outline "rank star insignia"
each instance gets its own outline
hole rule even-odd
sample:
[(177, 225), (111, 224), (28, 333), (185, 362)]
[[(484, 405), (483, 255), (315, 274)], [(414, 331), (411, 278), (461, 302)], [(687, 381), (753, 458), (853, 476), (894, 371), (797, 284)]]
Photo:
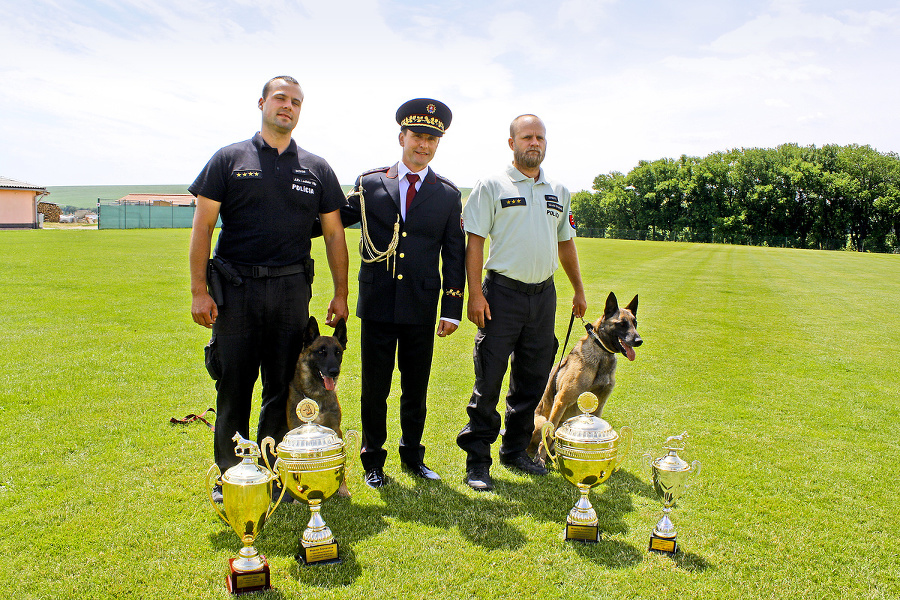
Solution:
[(436, 110), (436, 106), (433, 104), (428, 104), (426, 108), (427, 112), (430, 114), (434, 114)]

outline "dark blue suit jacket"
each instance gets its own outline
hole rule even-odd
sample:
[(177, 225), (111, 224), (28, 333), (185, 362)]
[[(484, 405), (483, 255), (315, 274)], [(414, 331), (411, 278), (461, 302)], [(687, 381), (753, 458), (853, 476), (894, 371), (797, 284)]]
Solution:
[[(420, 324), (435, 323), (439, 298), (441, 302), (441, 317), (461, 320), (465, 279), (465, 238), (461, 221), (461, 194), (454, 184), (429, 169), (409, 209), (406, 221), (399, 221), (399, 241), (395, 256), (387, 261), (360, 264), (357, 316), (364, 319), (400, 324)], [(355, 182), (354, 193), (362, 187), (368, 233), (377, 251), (383, 252), (389, 245), (400, 214), (400, 198), (397, 163), (389, 168), (376, 169), (362, 174)], [(360, 196), (353, 194), (340, 212), (344, 226), (361, 222)]]

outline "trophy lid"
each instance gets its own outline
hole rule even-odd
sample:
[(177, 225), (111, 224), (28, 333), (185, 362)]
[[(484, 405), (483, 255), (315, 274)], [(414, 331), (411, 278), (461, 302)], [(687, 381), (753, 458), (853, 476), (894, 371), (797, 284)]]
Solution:
[(596, 443), (604, 443), (613, 442), (618, 439), (618, 435), (608, 422), (590, 413), (598, 407), (598, 399), (593, 393), (585, 392), (578, 397), (578, 405), (583, 414), (570, 418), (563, 423), (555, 433), (557, 439), (565, 442)]
[(312, 399), (306, 398), (297, 405), (297, 413), (303, 424), (287, 433), (277, 447), (278, 451), (288, 453), (292, 455), (326, 451), (342, 448), (344, 443), (334, 430), (311, 421), (317, 417), (319, 412), (318, 406)]
[(682, 459), (677, 454), (677, 450), (684, 450), (685, 445), (683, 440), (688, 436), (686, 431), (682, 435), (668, 437), (663, 446), (668, 451), (666, 455), (653, 461), (653, 466), (658, 469), (665, 471), (672, 472), (686, 471), (691, 469), (691, 465)]

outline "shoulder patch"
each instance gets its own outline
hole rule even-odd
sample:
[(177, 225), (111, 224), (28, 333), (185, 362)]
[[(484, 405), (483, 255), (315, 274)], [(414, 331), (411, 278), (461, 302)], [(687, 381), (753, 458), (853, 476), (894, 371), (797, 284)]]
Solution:
[(457, 186), (450, 180), (436, 173), (435, 174), (437, 178), (437, 179), (453, 188), (454, 190), (458, 192), (459, 190)]

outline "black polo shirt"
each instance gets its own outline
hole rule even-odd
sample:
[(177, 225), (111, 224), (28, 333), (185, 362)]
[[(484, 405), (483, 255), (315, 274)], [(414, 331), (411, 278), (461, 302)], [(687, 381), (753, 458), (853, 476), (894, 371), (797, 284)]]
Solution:
[(311, 229), (318, 214), (338, 210), (345, 202), (343, 191), (332, 169), (325, 160), (298, 147), (293, 139), (281, 155), (264, 141), (259, 132), (253, 138), (227, 146), (216, 152), (188, 190), (196, 196), (204, 196), (220, 203), (221, 230), (214, 253), (227, 261), (245, 265), (281, 266), (298, 263), (309, 257), (311, 245)]

